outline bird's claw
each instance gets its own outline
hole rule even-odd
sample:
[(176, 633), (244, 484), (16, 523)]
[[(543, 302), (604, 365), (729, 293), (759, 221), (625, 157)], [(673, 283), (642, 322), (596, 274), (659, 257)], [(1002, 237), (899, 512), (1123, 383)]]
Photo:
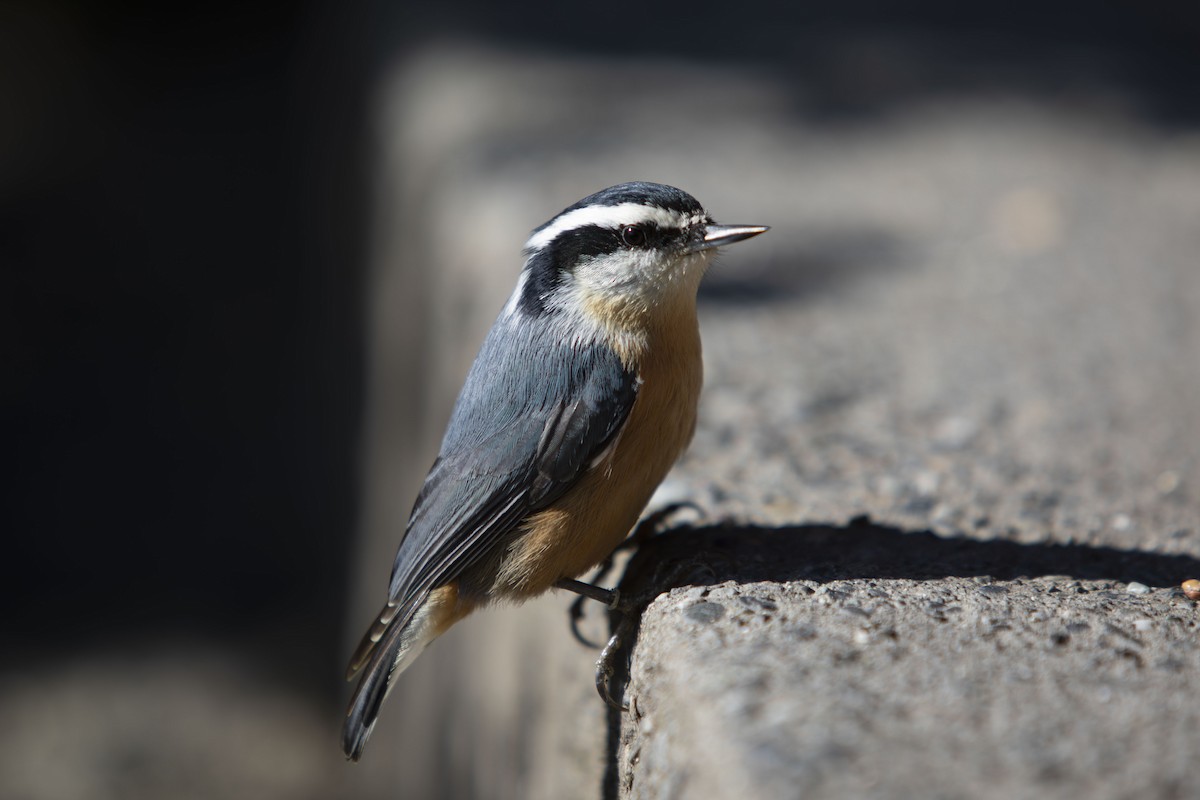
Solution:
[[(584, 617), (584, 602), (589, 599), (604, 603), (609, 611), (619, 613), (620, 619), (615, 630), (603, 647), (596, 663), (595, 685), (598, 693), (608, 706), (619, 711), (628, 711), (628, 704), (613, 698), (611, 681), (616, 671), (616, 660), (639, 615), (632, 613), (637, 604), (638, 597), (631, 601), (624, 599), (618, 589), (606, 590), (592, 584), (604, 579), (613, 568), (614, 560), (611, 554), (600, 566), (589, 583), (566, 579), (556, 582), (556, 586), (579, 594), (569, 607), (569, 616), (572, 635), (582, 644), (593, 648), (601, 646), (582, 634), (579, 624)], [(659, 533), (662, 525), (669, 517), (684, 508), (690, 508), (703, 515), (703, 510), (690, 500), (665, 505), (643, 518), (635, 527), (632, 533), (615, 549), (614, 553), (639, 546), (648, 539)]]
[(629, 707), (626, 702), (617, 700), (613, 697), (611, 684), (612, 678), (616, 671), (615, 660), (623, 647), (625, 639), (633, 625), (633, 615), (625, 614), (616, 629), (604, 647), (596, 663), (595, 685), (598, 693), (602, 700), (610, 707), (619, 711), (628, 711)]
[(606, 604), (610, 610), (618, 610), (619, 594), (614, 588), (611, 598), (605, 599), (590, 593), (580, 591), (581, 586), (589, 586), (599, 592), (610, 591), (600, 589), (592, 585), (605, 579), (614, 566), (613, 554), (639, 546), (645, 541), (660, 532), (663, 523), (670, 517), (682, 509), (689, 508), (700, 514), (704, 513), (703, 509), (697, 504), (691, 501), (681, 501), (668, 504), (652, 512), (638, 522), (633, 531), (600, 565), (588, 584), (576, 581), (559, 581), (557, 586), (580, 594), (569, 607), (569, 623), (572, 634), (576, 640), (585, 646), (598, 649), (601, 645), (585, 636), (580, 629), (580, 621), (585, 617), (584, 604), (587, 599), (595, 599)]

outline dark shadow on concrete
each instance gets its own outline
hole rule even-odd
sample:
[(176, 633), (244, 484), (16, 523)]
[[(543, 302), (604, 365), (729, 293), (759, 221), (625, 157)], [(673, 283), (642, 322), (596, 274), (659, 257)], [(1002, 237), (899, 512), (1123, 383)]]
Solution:
[(928, 580), (950, 577), (989, 577), (1000, 581), (1060, 574), (1079, 580), (1137, 581), (1152, 586), (1176, 586), (1184, 579), (1200, 574), (1200, 560), (1193, 557), (1070, 543), (1023, 544), (1010, 541), (941, 537), (927, 531), (913, 532), (875, 524), (861, 517), (846, 526), (806, 525), (780, 528), (708, 526), (675, 528), (645, 543), (631, 561), (620, 585), (644, 584), (672, 564), (693, 560), (698, 568), (688, 575), (687, 585), (710, 585), (730, 580), (742, 582), (811, 580), (820, 582), (864, 578)]
[[(623, 597), (635, 599), (633, 613), (640, 614), (654, 597), (680, 586), (709, 586), (735, 580), (740, 583), (880, 579), (935, 580), (950, 577), (984, 577), (1000, 581), (1056, 575), (1075, 580), (1138, 582), (1154, 587), (1178, 586), (1183, 580), (1200, 575), (1200, 559), (1186, 555), (1158, 553), (1070, 543), (1025, 544), (1008, 541), (941, 537), (927, 531), (912, 532), (873, 523), (863, 516), (843, 527), (815, 524), (774, 528), (757, 526), (679, 526), (644, 542), (630, 561), (619, 584)], [(619, 797), (621, 713), (610, 710), (607, 760), (601, 795), (608, 800)], [(628, 656), (636, 645), (636, 639), (625, 644), (625, 658), (618, 658), (614, 686), (621, 687), (628, 679)]]
[(863, 228), (837, 233), (826, 233), (806, 237), (804, 242), (788, 252), (786, 259), (775, 257), (748, 259), (739, 254), (735, 264), (726, 266), (720, 259), (708, 273), (698, 292), (699, 301), (703, 304), (746, 307), (823, 297), (882, 272), (904, 268), (913, 262), (912, 249), (897, 235), (886, 230)]

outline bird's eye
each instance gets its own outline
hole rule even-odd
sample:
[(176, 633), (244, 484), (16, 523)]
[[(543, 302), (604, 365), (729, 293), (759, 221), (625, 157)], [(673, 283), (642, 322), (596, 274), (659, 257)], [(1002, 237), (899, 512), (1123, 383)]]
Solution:
[(647, 239), (646, 232), (641, 226), (633, 225), (627, 225), (621, 231), (621, 240), (626, 246), (633, 247), (638, 247), (644, 245)]

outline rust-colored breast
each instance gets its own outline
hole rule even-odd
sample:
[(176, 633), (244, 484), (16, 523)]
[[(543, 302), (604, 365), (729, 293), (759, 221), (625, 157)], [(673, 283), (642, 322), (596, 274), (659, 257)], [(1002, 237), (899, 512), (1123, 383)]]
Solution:
[(493, 593), (518, 599), (542, 593), (561, 578), (580, 576), (610, 554), (628, 534), (661, 481), (689, 443), (696, 425), (697, 405), (703, 379), (699, 333), (693, 304), (689, 303), (669, 314), (663, 314), (646, 330), (645, 347), (638, 352), (622, 354), (622, 359), (636, 368), (642, 381), (638, 396), (618, 440), (605, 459), (590, 469), (553, 507), (532, 516), (526, 523), (526, 533), (514, 541), (501, 563)]

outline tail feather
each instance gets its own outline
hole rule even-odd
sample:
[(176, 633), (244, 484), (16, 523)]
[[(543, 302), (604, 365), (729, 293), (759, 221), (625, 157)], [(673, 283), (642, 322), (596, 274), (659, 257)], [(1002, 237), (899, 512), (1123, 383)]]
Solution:
[(351, 681), (367, 662), (375, 651), (378, 644), (392, 624), (401, 609), (400, 604), (394, 600), (390, 600), (383, 608), (372, 626), (363, 637), (350, 660), (345, 677), (347, 681)]
[(389, 632), (388, 643), (376, 650), (372, 661), (355, 692), (348, 709), (343, 729), (343, 749), (347, 758), (358, 761), (373, 730), (382, 704), (392, 683), (392, 653), (400, 650), (402, 637), (400, 630)]
[(343, 749), (346, 756), (353, 761), (359, 760), (375, 725), (381, 707), (396, 679), (428, 645), (450, 626), (462, 614), (455, 614), (456, 587), (451, 584), (410, 602), (399, 605), (389, 603), (357, 649), (348, 669), (348, 680), (362, 670), (362, 677), (348, 707), (343, 729)]

